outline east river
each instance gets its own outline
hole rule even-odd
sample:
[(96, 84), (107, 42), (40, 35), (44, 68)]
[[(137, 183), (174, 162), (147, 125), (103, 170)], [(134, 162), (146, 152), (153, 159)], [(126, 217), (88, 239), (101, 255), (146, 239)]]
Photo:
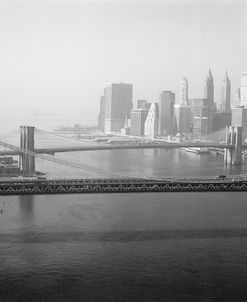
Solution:
[[(158, 193), (55, 195), (20, 196), (0, 197), (0, 301), (165, 301), (247, 301), (247, 206), (246, 193), (224, 193)], [(129, 150), (101, 151), (60, 154), (59, 157), (104, 169), (132, 175), (140, 174), (160, 176), (169, 175), (188, 175), (192, 176), (247, 173), (245, 161), (241, 169), (224, 167), (222, 157), (208, 154), (198, 155), (179, 150), (157, 150)], [(37, 160), (38, 169), (48, 171), (48, 176), (81, 177), (86, 176), (84, 171)], [(90, 172), (92, 176), (98, 176), (97, 172)]]

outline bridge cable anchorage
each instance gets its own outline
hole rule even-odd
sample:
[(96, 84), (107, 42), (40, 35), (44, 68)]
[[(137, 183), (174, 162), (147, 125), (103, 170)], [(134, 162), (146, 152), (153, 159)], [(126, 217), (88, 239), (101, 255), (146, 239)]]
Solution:
[[(0, 141), (0, 145), (6, 148), (17, 151), (18, 152), (23, 154), (32, 156), (48, 161), (67, 166), (84, 170), (87, 170), (93, 172), (97, 172), (110, 175), (112, 176), (123, 177), (129, 178), (131, 176), (122, 174), (118, 173), (120, 172), (112, 171), (108, 171), (104, 169), (91, 166), (62, 159), (55, 158), (47, 155), (42, 154), (27, 150), (24, 150), (20, 148), (4, 142)], [(139, 177), (135, 177), (133, 178), (137, 178)]]

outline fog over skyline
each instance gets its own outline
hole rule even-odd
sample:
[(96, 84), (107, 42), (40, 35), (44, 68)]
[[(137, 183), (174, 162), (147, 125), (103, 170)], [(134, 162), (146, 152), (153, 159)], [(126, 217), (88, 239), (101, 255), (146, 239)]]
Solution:
[(246, 37), (247, 19), (247, 1), (114, 1), (20, 1), (0, 1), (0, 95), (2, 116), (0, 126), (4, 127), (6, 121), (16, 115), (14, 123), (34, 123), (43, 118), (52, 120), (56, 124), (87, 123), (96, 124), (100, 97), (107, 82), (124, 82), (133, 84), (133, 101), (139, 98), (158, 102), (159, 93), (164, 90), (171, 90), (176, 93), (176, 101), (179, 101), (180, 82), (182, 77), (187, 77), (189, 84), (189, 98), (202, 97), (204, 85), (209, 68), (211, 68), (214, 79), (215, 93), (215, 102), (219, 100), (222, 81), (227, 69), (233, 91), (240, 86), (241, 71), (247, 71), (247, 41)]

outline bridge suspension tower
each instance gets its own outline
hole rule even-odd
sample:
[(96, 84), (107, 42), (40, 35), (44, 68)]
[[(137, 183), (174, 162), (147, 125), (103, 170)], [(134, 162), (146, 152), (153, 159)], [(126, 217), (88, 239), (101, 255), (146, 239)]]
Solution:
[(35, 172), (35, 156), (28, 152), (34, 152), (34, 133), (35, 127), (27, 126), (20, 126), (20, 149), (24, 151), (24, 152), (19, 155), (20, 169), (21, 172), (25, 175), (33, 175)]
[(235, 165), (241, 165), (242, 159), (242, 127), (227, 126), (226, 129), (226, 143), (233, 146), (230, 148), (225, 149), (224, 157), (224, 161), (226, 164)]

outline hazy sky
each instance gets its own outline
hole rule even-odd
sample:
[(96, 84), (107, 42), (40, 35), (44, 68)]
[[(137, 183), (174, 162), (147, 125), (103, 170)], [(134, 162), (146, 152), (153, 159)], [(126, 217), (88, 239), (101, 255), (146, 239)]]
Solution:
[(79, 123), (96, 122), (100, 99), (106, 82), (121, 82), (133, 83), (134, 91), (134, 99), (143, 98), (157, 102), (159, 94), (162, 90), (171, 90), (176, 92), (176, 97), (178, 101), (181, 76), (187, 77), (189, 82), (189, 97), (202, 97), (204, 83), (209, 67), (213, 72), (215, 86), (215, 100), (219, 98), (221, 81), (227, 68), (233, 89), (239, 87), (241, 71), (247, 71), (247, 1), (150, 1), (62, 1), (52, 0), (34, 1), (7, 1), (0, 1), (0, 94), (2, 121), (17, 115), (16, 120), (24, 122), (28, 120), (34, 122), (43, 118), (42, 113), (50, 113), (50, 118), (55, 123)]

